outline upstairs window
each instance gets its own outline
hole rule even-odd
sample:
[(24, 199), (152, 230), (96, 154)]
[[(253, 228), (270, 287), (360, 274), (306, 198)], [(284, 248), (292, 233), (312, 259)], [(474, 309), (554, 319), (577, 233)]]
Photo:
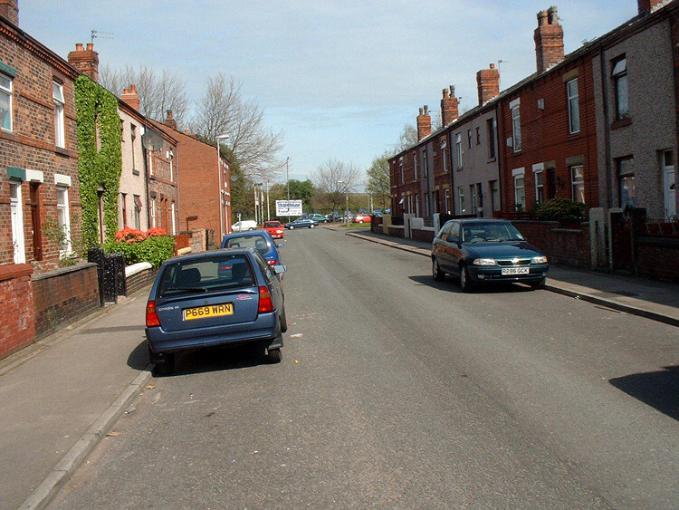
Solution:
[(467, 133), (468, 148), (471, 149), (472, 145), (472, 130), (468, 128)]
[(4, 75), (0, 74), (0, 128), (5, 131), (12, 132), (12, 79)]
[(616, 120), (620, 120), (629, 117), (629, 95), (627, 69), (626, 62), (626, 58), (622, 57), (614, 61), (612, 67), (612, 77), (614, 89), (615, 101), (615, 106)]
[(458, 133), (456, 136), (456, 148), (457, 166), (457, 170), (461, 170), (463, 166), (462, 147), (462, 138), (461, 134)]
[(52, 92), (53, 96), (54, 108), (55, 138), (55, 145), (60, 148), (65, 148), (65, 137), (64, 100), (63, 85), (57, 82), (53, 82)]
[(137, 137), (136, 126), (133, 124), (130, 125), (131, 149), (131, 153), (132, 169), (136, 171), (135, 152), (135, 142)]
[(443, 172), (443, 173), (447, 173), (448, 169), (446, 153), (447, 144), (445, 140), (440, 141), (441, 156)]
[(488, 158), (491, 160), (495, 159), (496, 155), (495, 142), (496, 122), (494, 118), (490, 119), (487, 119), (486, 124), (487, 129), (488, 151)]
[(580, 132), (580, 118), (579, 103), (578, 80), (577, 78), (567, 81), (566, 86), (569, 122), (569, 133), (572, 134)]
[(511, 108), (512, 123), (513, 145), (513, 152), (520, 152), (522, 147), (521, 130), (520, 106), (521, 105), (517, 104)]

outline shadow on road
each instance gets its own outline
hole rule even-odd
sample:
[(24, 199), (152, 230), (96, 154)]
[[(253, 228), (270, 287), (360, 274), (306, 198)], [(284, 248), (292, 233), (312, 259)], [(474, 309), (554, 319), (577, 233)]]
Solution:
[(609, 380), (612, 385), (628, 394), (674, 419), (679, 421), (679, 366), (664, 367), (664, 370), (654, 372), (633, 374)]
[(146, 345), (146, 341), (144, 340), (135, 347), (128, 357), (127, 363), (129, 367), (138, 370), (142, 370), (146, 369), (149, 363), (148, 350)]
[[(439, 290), (457, 293), (463, 293), (457, 283), (452, 277), (448, 277), (443, 281), (440, 282), (434, 281), (431, 275), (411, 275), (407, 277), (414, 282), (432, 287)], [(532, 290), (529, 286), (521, 284), (507, 283), (487, 285), (476, 286), (472, 291), (476, 293), (486, 293), (488, 294), (514, 292), (531, 292)]]
[(217, 347), (185, 352), (178, 354), (176, 358), (174, 375), (183, 375), (215, 371), (221, 371), (248, 368), (266, 364), (262, 349), (257, 346), (238, 346), (240, 347), (222, 348)]

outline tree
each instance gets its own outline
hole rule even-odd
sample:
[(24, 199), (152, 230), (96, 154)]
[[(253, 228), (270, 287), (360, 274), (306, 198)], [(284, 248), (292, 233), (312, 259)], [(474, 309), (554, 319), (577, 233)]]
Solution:
[(390, 155), (386, 153), (374, 159), (367, 171), (368, 179), (367, 191), (372, 194), (375, 200), (384, 208), (390, 203), (390, 176), (388, 159)]
[(289, 180), (290, 198), (292, 200), (303, 200), (303, 211), (309, 211), (311, 204), (311, 200), (315, 192), (313, 183), (308, 179), (303, 181), (295, 180)]
[(197, 107), (197, 111), (191, 123), (191, 130), (208, 140), (214, 141), (218, 135), (228, 134), (229, 138), (227, 143), (237, 158), (244, 173), (249, 176), (255, 173), (266, 174), (267, 169), (276, 164), (276, 157), (281, 147), (280, 135), (265, 130), (262, 110), (254, 103), (243, 100), (240, 93), (240, 87), (232, 79), (228, 79), (220, 73), (213, 77), (209, 77), (205, 93)]
[(400, 146), (400, 150), (404, 150), (414, 145), (418, 142), (418, 137), (417, 130), (414, 125), (409, 124), (405, 124), (401, 133), (399, 141)]
[(179, 125), (184, 121), (188, 108), (188, 102), (184, 81), (176, 75), (166, 70), (159, 73), (147, 66), (140, 66), (136, 69), (131, 66), (127, 66), (121, 69), (115, 70), (106, 65), (100, 72), (99, 82), (106, 88), (120, 97), (122, 90), (131, 84), (135, 84), (141, 101), (141, 113), (150, 118), (159, 121), (164, 119), (167, 110), (172, 110), (175, 119)]
[(358, 183), (359, 173), (357, 169), (351, 164), (346, 164), (336, 160), (329, 160), (319, 167), (315, 176), (314, 180), (316, 187), (320, 192), (324, 193), (333, 211), (337, 210), (337, 206), (342, 203), (349, 192), (353, 191)]

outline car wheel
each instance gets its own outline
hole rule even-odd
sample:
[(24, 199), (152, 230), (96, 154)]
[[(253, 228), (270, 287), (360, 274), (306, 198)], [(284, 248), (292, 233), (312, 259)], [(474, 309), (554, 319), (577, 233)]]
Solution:
[(460, 289), (464, 292), (471, 292), (473, 286), (469, 276), (469, 273), (465, 265), (460, 266), (460, 280), (459, 278)]
[(532, 290), (537, 290), (546, 288), (545, 287), (545, 278), (543, 278), (539, 280), (540, 281), (530, 283)]
[(151, 360), (154, 364), (153, 372), (152, 373), (154, 377), (158, 377), (167, 376), (171, 375), (174, 371), (175, 367), (175, 353), (166, 353), (161, 356), (155, 355), (151, 355)]
[(314, 227), (314, 225), (310, 225), (309, 228), (313, 229)]
[(280, 348), (277, 348), (273, 349), (268, 349), (266, 355), (266, 361), (271, 364), (276, 364), (281, 362), (282, 360), (282, 352)]
[(280, 315), (280, 322), (281, 332), (286, 332), (288, 328), (286, 314), (284, 306)]
[(432, 257), (432, 269), (433, 279), (436, 281), (443, 281), (445, 276), (444, 272), (441, 270), (439, 265), (435, 257)]
[(293, 226), (289, 226), (290, 231), (291, 230), (294, 230), (295, 227)]

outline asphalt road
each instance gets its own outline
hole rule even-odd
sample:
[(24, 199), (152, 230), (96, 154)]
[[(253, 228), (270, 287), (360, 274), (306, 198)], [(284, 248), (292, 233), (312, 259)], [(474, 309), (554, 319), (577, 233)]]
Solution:
[(289, 328), (281, 365), (262, 365), (253, 353), (213, 351), (179, 357), (176, 376), (156, 379), (54, 500), (52, 509), (131, 508), (366, 508), (666, 508), (679, 507), (679, 334), (676, 328), (554, 294), (514, 287), (462, 295), (453, 282), (433, 283), (428, 259), (321, 229), (289, 232), (282, 255), (288, 267), (285, 282)]

